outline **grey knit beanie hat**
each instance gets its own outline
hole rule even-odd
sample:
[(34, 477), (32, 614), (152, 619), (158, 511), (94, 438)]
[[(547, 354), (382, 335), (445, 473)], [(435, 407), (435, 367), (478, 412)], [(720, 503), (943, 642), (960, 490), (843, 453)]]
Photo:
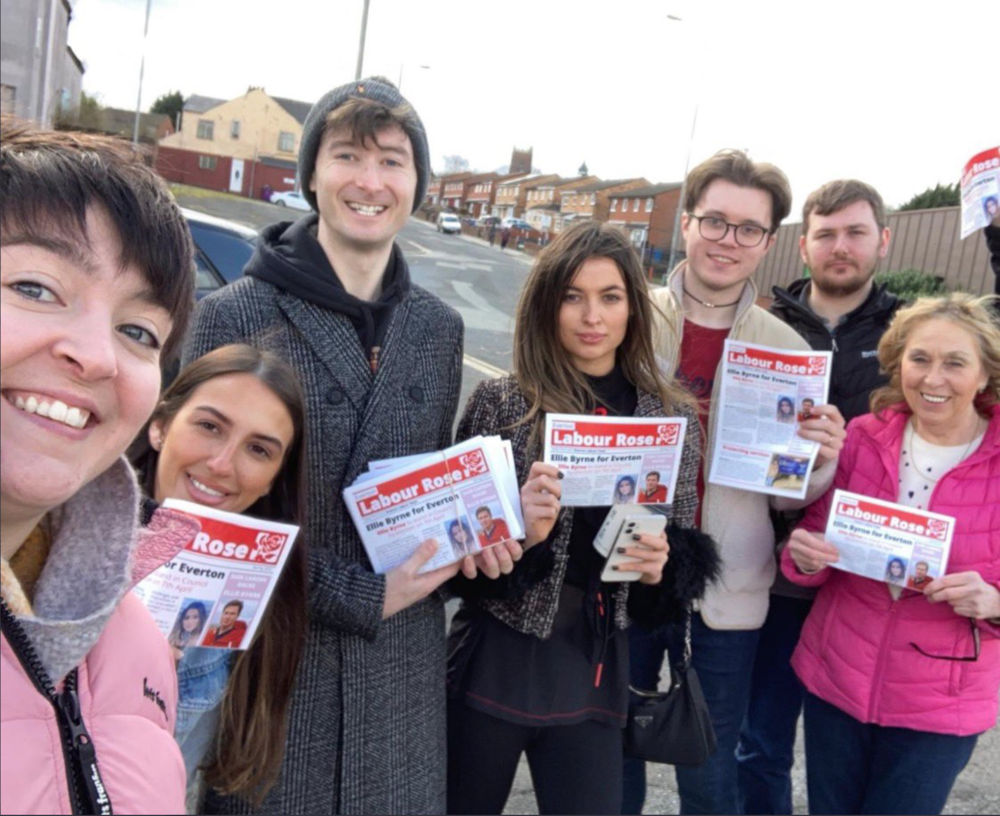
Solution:
[[(314, 209), (318, 211), (315, 194), (309, 187), (314, 171), (316, 158), (327, 118), (330, 113), (350, 98), (369, 99), (392, 108), (409, 103), (393, 85), (381, 77), (370, 77), (339, 86), (328, 92), (314, 104), (304, 123), (298, 161), (298, 171), (302, 194)], [(411, 105), (416, 127), (405, 129), (411, 142), (417, 174), (417, 182), (412, 212), (416, 212), (425, 198), (430, 170), (428, 146), (424, 126)]]

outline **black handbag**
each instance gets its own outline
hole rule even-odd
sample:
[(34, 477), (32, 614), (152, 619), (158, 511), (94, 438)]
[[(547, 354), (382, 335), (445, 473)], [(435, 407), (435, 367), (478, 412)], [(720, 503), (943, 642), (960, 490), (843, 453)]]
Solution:
[(630, 699), (628, 719), (624, 735), (626, 756), (648, 761), (675, 765), (700, 766), (716, 749), (716, 738), (709, 711), (695, 670), (691, 665), (692, 650), (691, 639), (691, 611), (687, 610), (683, 659), (679, 666), (671, 666), (671, 685), (667, 691), (644, 691), (630, 686)]

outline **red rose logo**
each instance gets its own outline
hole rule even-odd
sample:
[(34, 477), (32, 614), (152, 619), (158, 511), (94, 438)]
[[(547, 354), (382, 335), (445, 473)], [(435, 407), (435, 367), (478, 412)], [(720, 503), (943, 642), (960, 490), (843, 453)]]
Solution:
[(476, 451), (459, 456), (460, 464), (468, 475), (472, 475), (480, 473), (486, 472), (486, 465), (485, 460), (481, 451)]
[(286, 535), (278, 533), (259, 532), (256, 537), (255, 542), (257, 546), (250, 556), (251, 561), (259, 560), (272, 564), (276, 564), (280, 555), (282, 549), (287, 539)]
[(949, 525), (947, 521), (936, 519), (929, 519), (927, 522), (927, 530), (928, 536), (941, 540), (945, 540), (947, 537), (947, 533)]
[(825, 375), (827, 359), (823, 357), (809, 357), (808, 362), (808, 370), (810, 375)]
[(675, 445), (679, 434), (679, 425), (662, 425), (657, 427), (658, 436), (658, 440), (661, 444), (670, 445)]

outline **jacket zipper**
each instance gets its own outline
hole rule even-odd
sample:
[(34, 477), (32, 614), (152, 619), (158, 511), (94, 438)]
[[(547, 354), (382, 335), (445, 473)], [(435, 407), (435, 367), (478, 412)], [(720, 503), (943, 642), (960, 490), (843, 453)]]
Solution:
[(887, 645), (895, 625), (898, 600), (893, 600), (890, 609), (890, 617), (879, 646), (879, 654), (872, 682), (868, 716), (868, 722), (876, 722), (875, 713), (877, 707), (876, 702), (879, 696), (879, 691), (887, 653)]
[(53, 707), (61, 736), (69, 796), (73, 814), (98, 814), (112, 816), (111, 804), (98, 768), (95, 747), (83, 721), (77, 687), (79, 671), (75, 668), (67, 675), (62, 693), (57, 692), (26, 633), (7, 605), (5, 599), (0, 598), (3, 632), (20, 664), (35, 687)]

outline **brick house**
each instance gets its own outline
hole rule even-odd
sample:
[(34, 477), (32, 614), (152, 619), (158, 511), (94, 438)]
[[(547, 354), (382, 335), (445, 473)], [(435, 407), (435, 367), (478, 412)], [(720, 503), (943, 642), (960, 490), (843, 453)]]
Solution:
[(524, 218), (537, 229), (555, 235), (562, 231), (565, 222), (560, 211), (563, 194), (598, 181), (596, 176), (583, 176), (570, 179), (561, 179), (545, 183), (528, 192)]
[(303, 123), (313, 103), (271, 96), (261, 88), (251, 88), (242, 96), (228, 101), (195, 95), (186, 100), (180, 130), (160, 140), (156, 168), (168, 180), (258, 198), (265, 184), (275, 191), (292, 190), (296, 187), (296, 163)]
[(640, 250), (649, 247), (653, 250), (669, 253), (681, 188), (681, 183), (666, 183), (646, 186), (611, 194), (607, 221), (626, 230), (633, 245)]
[(441, 177), (432, 175), (429, 180), (424, 202), (425, 206), (433, 206), (438, 204), (440, 200), (442, 188), (442, 182)]
[(549, 182), (560, 181), (561, 177), (556, 174), (535, 174), (537, 175), (521, 176), (498, 184), (493, 214), (502, 218), (523, 217), (529, 192), (533, 192), (541, 185)]
[(468, 180), (466, 198), (469, 211), (474, 217), (478, 218), (488, 215), (495, 215), (495, 204), (499, 185), (515, 179), (523, 178), (528, 174), (522, 173), (505, 174), (490, 173), (481, 174), (473, 179)]
[(465, 181), (475, 175), (469, 171), (447, 175), (441, 177), (441, 194), (440, 203), (442, 207), (446, 207), (455, 211), (459, 211), (463, 208), (465, 199)]
[(625, 179), (597, 181), (576, 188), (563, 194), (560, 211), (566, 222), (584, 219), (594, 219), (607, 222), (610, 208), (610, 199), (613, 194), (647, 186), (651, 183), (645, 178)]

